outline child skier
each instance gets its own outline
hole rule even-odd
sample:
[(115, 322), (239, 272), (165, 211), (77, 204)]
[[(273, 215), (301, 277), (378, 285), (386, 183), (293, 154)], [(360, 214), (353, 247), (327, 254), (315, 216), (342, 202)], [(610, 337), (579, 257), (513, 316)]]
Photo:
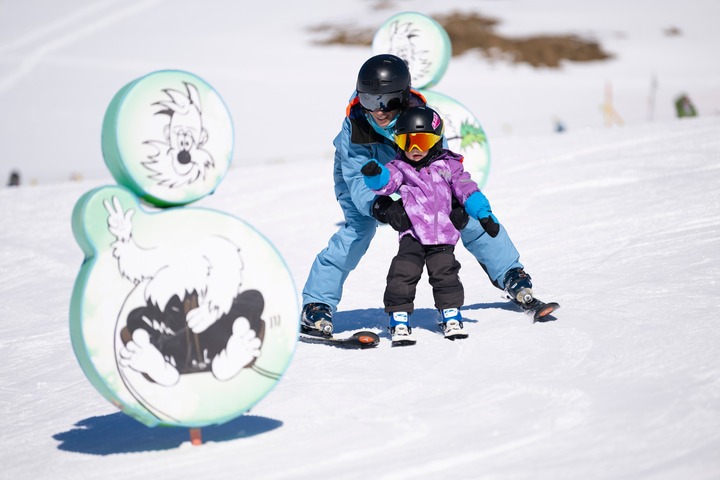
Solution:
[(453, 197), (463, 205), (470, 216), (478, 219), (485, 230), (491, 237), (497, 236), (500, 228), (487, 200), (469, 174), (463, 170), (462, 156), (444, 148), (442, 144), (444, 126), (439, 114), (428, 106), (409, 107), (400, 114), (395, 125), (395, 142), (400, 149), (396, 157), (383, 167), (374, 159), (364, 165), (361, 170), (367, 187), (380, 195), (399, 193), (412, 224), (409, 229), (401, 232), (399, 249), (390, 266), (384, 298), (385, 311), (390, 314), (390, 329), (393, 345), (415, 344), (408, 318), (412, 312), (417, 283), (426, 264), (436, 306), (441, 315), (441, 326), (447, 339), (467, 338), (459, 309), (464, 304), (464, 290), (458, 275), (460, 265), (454, 255), (454, 247), (460, 237), (450, 218)]

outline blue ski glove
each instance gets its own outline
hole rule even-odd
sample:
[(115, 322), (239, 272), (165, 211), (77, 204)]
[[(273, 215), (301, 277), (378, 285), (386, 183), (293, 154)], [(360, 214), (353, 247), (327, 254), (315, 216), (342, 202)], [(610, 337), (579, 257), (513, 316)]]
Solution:
[(482, 192), (478, 191), (470, 195), (470, 196), (465, 203), (465, 208), (470, 216), (479, 220), (482, 227), (493, 239), (498, 235), (500, 226), (496, 218), (492, 213), (489, 202)]
[(380, 164), (375, 160), (371, 160), (362, 167), (361, 172), (364, 176), (364, 180), (367, 187), (372, 190), (378, 190), (387, 185), (390, 179), (390, 173), (388, 169)]

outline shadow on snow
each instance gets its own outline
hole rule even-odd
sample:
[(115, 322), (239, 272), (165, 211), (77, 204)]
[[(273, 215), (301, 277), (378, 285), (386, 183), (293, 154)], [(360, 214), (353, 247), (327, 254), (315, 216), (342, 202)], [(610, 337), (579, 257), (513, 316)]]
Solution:
[[(359, 330), (374, 330), (382, 336), (389, 336), (387, 329), (389, 322), (388, 314), (384, 312), (384, 308), (371, 308), (336, 312), (333, 321), (335, 334), (348, 333)], [(441, 332), (438, 326), (440, 315), (436, 309), (430, 308), (416, 308), (410, 317), (409, 324), (414, 329), (423, 329), (440, 334)], [(486, 303), (467, 305), (461, 308), (461, 312), (472, 310), (481, 310), (498, 309), (512, 311), (521, 311), (509, 302)], [(477, 320), (464, 317), (463, 322), (468, 324), (479, 322)]]
[[(179, 447), (182, 443), (190, 441), (189, 428), (181, 427), (147, 427), (122, 412), (88, 418), (77, 423), (68, 431), (56, 434), (52, 437), (61, 442), (58, 446), (59, 450), (98, 455), (106, 455), (126, 453), (167, 450)], [(222, 425), (203, 427), (201, 430), (203, 443), (227, 441), (262, 434), (283, 426), (281, 421), (259, 416), (244, 415)]]

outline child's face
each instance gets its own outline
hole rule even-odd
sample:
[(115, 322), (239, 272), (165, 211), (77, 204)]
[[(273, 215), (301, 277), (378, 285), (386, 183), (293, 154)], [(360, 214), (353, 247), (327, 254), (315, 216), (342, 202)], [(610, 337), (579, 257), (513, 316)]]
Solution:
[(405, 152), (405, 155), (408, 160), (415, 162), (417, 162), (421, 160), (426, 157), (429, 151), (430, 150), (421, 151), (416, 148), (414, 148), (409, 152)]

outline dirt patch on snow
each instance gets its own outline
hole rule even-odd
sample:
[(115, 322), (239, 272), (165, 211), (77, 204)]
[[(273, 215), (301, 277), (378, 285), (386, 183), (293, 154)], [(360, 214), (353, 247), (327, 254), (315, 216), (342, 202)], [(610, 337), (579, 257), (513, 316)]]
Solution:
[[(458, 56), (470, 51), (477, 51), (491, 61), (505, 61), (518, 64), (522, 63), (537, 67), (559, 68), (562, 61), (581, 62), (608, 60), (612, 55), (604, 51), (597, 42), (574, 35), (543, 35), (513, 38), (499, 35), (495, 30), (499, 20), (474, 13), (465, 13), (455, 12), (448, 15), (433, 17), (447, 32), (452, 44), (452, 56)], [(314, 42), (323, 45), (348, 45), (371, 46), (375, 30), (327, 25), (311, 27), (311, 31), (324, 37)]]

